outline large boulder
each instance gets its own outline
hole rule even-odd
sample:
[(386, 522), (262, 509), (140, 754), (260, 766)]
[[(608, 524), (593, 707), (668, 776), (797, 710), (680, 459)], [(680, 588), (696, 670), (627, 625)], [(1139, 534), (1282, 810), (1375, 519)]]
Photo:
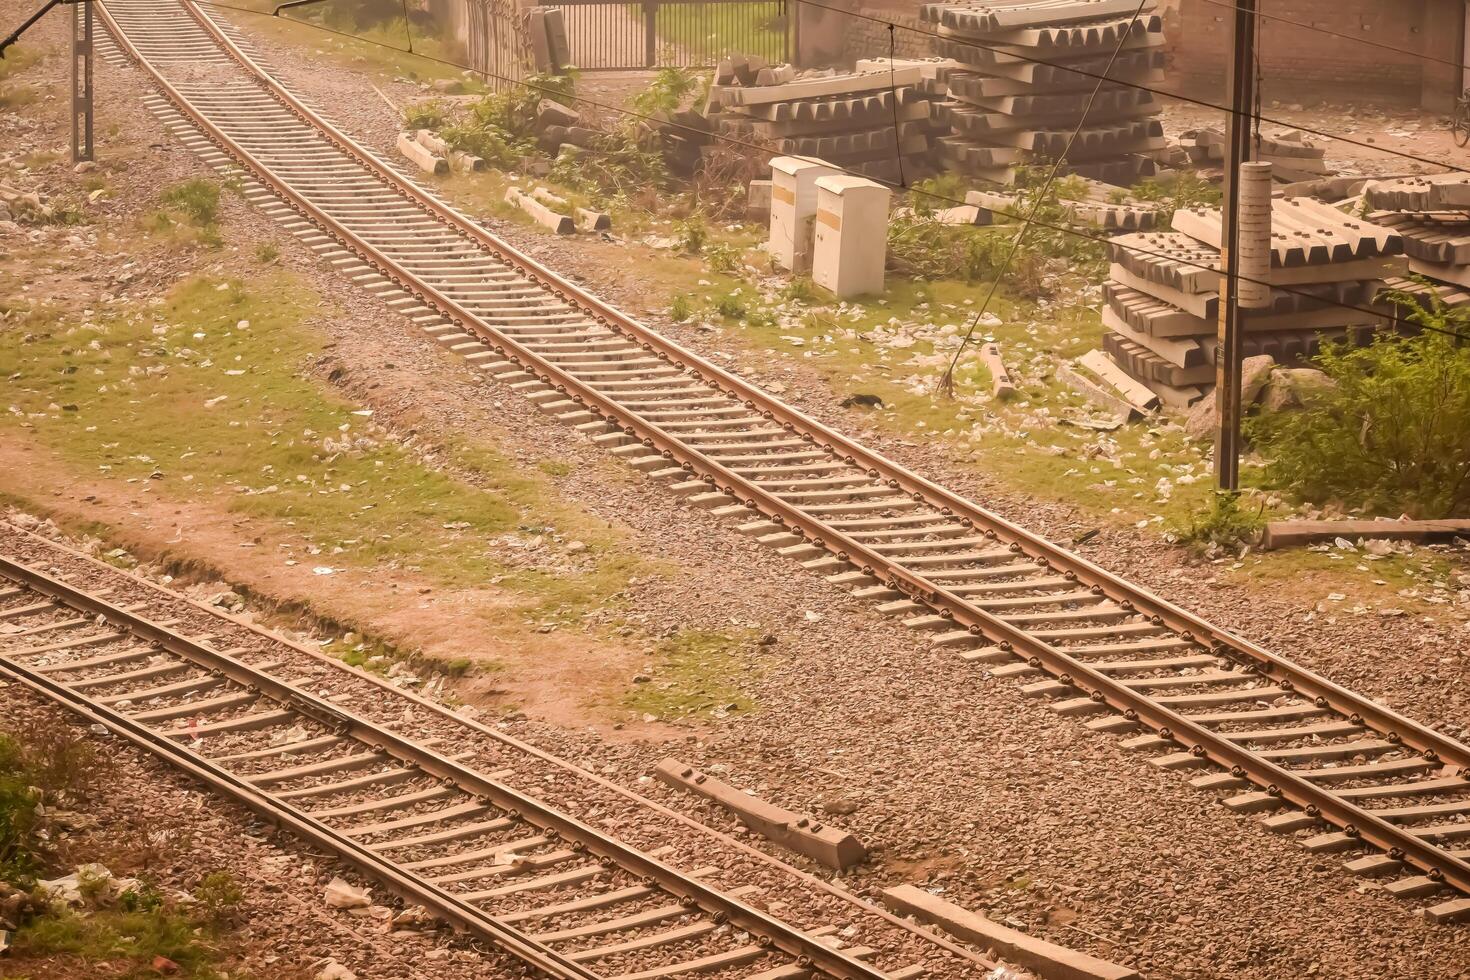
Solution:
[(1254, 405), (1269, 381), (1276, 364), (1273, 357), (1267, 353), (1244, 358), (1242, 362), (1242, 407), (1247, 408)]
[(1184, 425), (1186, 435), (1195, 440), (1212, 440), (1218, 431), (1219, 419), (1214, 392), (1209, 392), (1191, 406)]
[(1322, 371), (1309, 368), (1291, 368), (1274, 371), (1260, 399), (1260, 410), (1262, 415), (1307, 405), (1317, 396), (1335, 387), (1335, 383)]

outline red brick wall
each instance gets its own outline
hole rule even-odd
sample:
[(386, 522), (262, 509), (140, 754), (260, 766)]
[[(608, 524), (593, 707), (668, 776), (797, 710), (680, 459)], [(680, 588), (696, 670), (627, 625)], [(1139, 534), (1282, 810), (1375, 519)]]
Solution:
[[(1459, 62), (1463, 0), (1274, 0), (1261, 4), (1263, 11), (1310, 26), (1300, 27), (1265, 19), (1261, 21), (1260, 46), (1263, 99), (1291, 103), (1321, 99), (1345, 103), (1379, 102), (1441, 105), (1459, 91), (1458, 70), (1407, 55), (1309, 29), (1317, 27)], [(1179, 0), (1177, 27), (1171, 40), (1171, 82), (1192, 92), (1217, 95), (1223, 91), (1228, 52), (1230, 9), (1207, 0)]]

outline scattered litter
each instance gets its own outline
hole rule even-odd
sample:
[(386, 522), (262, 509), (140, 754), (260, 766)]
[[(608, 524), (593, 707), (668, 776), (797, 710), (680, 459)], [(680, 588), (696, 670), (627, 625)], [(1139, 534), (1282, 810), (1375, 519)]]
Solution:
[(327, 885), (324, 892), (324, 902), (329, 907), (343, 909), (363, 908), (371, 905), (370, 890), (357, 888), (339, 877), (334, 877)]

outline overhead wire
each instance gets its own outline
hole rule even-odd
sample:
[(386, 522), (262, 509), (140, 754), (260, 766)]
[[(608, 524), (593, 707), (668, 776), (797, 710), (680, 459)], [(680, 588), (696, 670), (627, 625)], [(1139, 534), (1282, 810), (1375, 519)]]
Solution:
[[(632, 109), (573, 94), (524, 79), (519, 79), (420, 52), (412, 52), (413, 57), (524, 87), (560, 101), (569, 101), (724, 143), (764, 153), (772, 152), (770, 147), (734, 137), (710, 132)], [(797, 159), (820, 163), (844, 174), (864, 177), (889, 187), (956, 206), (966, 206), (966, 201), (914, 185), (902, 189), (895, 181), (867, 175), (817, 159), (796, 155)], [(1322, 297), (1308, 291), (1241, 275), (1241, 281), (1256, 283), (1283, 293), (1300, 296), (1330, 306), (1382, 318), (1383, 311)], [(1209, 271), (1217, 271), (1216, 266), (1129, 244), (1125, 249), (1132, 254), (1165, 260), (1184, 266)], [(1115, 244), (1111, 238), (1065, 225), (1033, 219), (1034, 226), (1109, 246)], [(301, 25), (401, 53), (411, 53), (387, 43), (305, 21), (291, 20)], [(193, 0), (197, 5), (257, 14), (265, 12), (212, 0)], [(1469, 341), (1470, 335), (1421, 324), (1422, 329)], [(991, 214), (1014, 220), (1024, 220), (1024, 216), (1018, 213), (990, 207)]]
[[(953, 43), (999, 53), (1022, 62), (1053, 68), (1096, 80), (1102, 76), (1086, 69), (1021, 53), (1004, 44), (988, 43), (978, 39), (957, 37), (914, 25), (900, 24), (877, 15), (841, 8), (815, 0), (788, 0), (788, 1), (884, 25), (894, 24), (900, 29)], [(1354, 139), (1286, 120), (1262, 116), (1262, 121), (1291, 128), (1301, 132), (1399, 157), (1446, 168), (1453, 171), (1470, 173), (1470, 169), (1451, 163)], [(1117, 79), (1104, 79), (1112, 84), (1165, 97), (1177, 101), (1234, 115), (1248, 111), (1140, 83)]]

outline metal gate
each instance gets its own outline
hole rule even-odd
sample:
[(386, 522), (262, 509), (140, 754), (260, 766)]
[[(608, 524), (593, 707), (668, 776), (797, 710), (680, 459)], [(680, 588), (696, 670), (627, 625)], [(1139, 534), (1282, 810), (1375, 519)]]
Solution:
[(710, 67), (730, 55), (755, 55), (775, 64), (790, 61), (791, 15), (787, 0), (644, 0), (640, 2), (617, 2), (613, 0), (554, 0), (541, 5), (563, 11), (571, 63), (582, 70), (645, 69), (664, 67)]

